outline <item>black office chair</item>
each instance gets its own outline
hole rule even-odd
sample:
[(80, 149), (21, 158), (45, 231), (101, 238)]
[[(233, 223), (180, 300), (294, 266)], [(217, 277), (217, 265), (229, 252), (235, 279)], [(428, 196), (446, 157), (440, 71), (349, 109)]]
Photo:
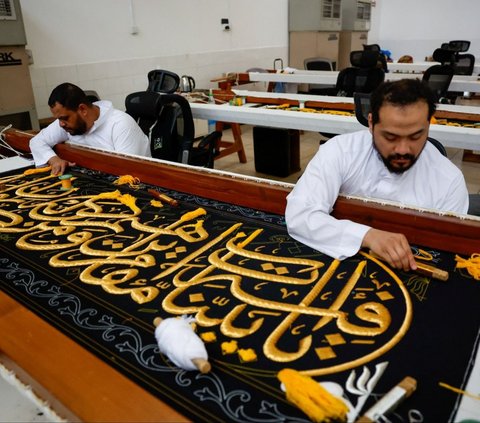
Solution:
[(372, 50), (365, 50), (363, 51), (352, 51), (350, 54), (350, 60), (352, 67), (346, 68), (339, 72), (336, 85), (337, 95), (352, 97), (355, 92), (364, 93), (370, 93), (385, 80), (385, 72), (381, 69), (377, 67), (380, 53)]
[(368, 116), (370, 112), (370, 93), (354, 93), (354, 99), (355, 115), (359, 123), (360, 123), (364, 126), (369, 127), (368, 120)]
[(333, 71), (334, 67), (332, 61), (329, 59), (321, 57), (309, 57), (311, 58), (306, 58), (304, 61), (304, 67), (306, 70), (329, 71)]
[(381, 69), (377, 67), (378, 58), (380, 53), (375, 51), (366, 50), (364, 51), (352, 51), (350, 54), (350, 61), (352, 66), (344, 69), (338, 73), (337, 79), (335, 87), (329, 88), (314, 88), (309, 90), (309, 94), (353, 97), (353, 92), (372, 92), (385, 78), (385, 72)]
[(368, 50), (380, 52), (381, 50), (379, 44), (363, 44), (363, 48), (364, 50)]
[(471, 42), (467, 40), (453, 40), (448, 42), (448, 49), (459, 53), (468, 51), (468, 50), (470, 46)]
[[(355, 93), (354, 97), (355, 113), (357, 120), (364, 126), (368, 127), (368, 115), (370, 112), (370, 93)], [(441, 153), (443, 155), (447, 158), (447, 152), (444, 146), (437, 140), (428, 136), (427, 140), (433, 144)]]
[[(328, 59), (321, 57), (311, 57), (304, 60), (304, 67), (306, 70), (317, 71), (334, 71), (334, 65), (332, 61)], [(309, 84), (307, 94), (316, 94), (333, 95), (335, 94), (333, 85), (329, 86), (325, 86), (325, 84)]]
[(88, 100), (93, 103), (100, 100), (100, 98), (97, 92), (93, 90), (84, 90), (84, 92)]
[(436, 102), (444, 103), (448, 103), (447, 94), (448, 90), (454, 74), (453, 66), (449, 65), (433, 65), (425, 70), (423, 75), (422, 80), (426, 82), (434, 94)]
[(175, 73), (165, 70), (156, 69), (148, 72), (147, 76), (148, 80), (148, 86), (147, 91), (152, 91), (156, 92), (169, 94), (174, 93), (178, 89), (180, 81), (180, 77)]
[(453, 65), (455, 62), (455, 52), (451, 50), (448, 48), (439, 48), (435, 49), (432, 55), (433, 60), (443, 65)]
[(387, 60), (386, 56), (381, 52), (381, 47), (377, 44), (363, 44), (363, 49), (366, 50), (375, 51), (379, 53), (379, 61), (377, 62), (377, 66), (381, 67), (387, 74), (388, 70)]
[(473, 73), (475, 62), (475, 56), (467, 53), (468, 54), (459, 54), (455, 56), (456, 60), (454, 64), (454, 75), (472, 75)]
[(152, 157), (197, 166), (213, 168), (216, 151), (216, 144), (221, 137), (221, 132), (215, 131), (204, 137), (195, 144), (194, 135), (194, 123), (189, 103), (183, 96), (176, 94), (163, 94), (152, 91), (142, 91), (129, 94), (125, 99), (126, 112), (134, 118), (144, 132), (149, 138)]
[(451, 64), (454, 68), (454, 75), (472, 75), (475, 62), (475, 56), (471, 54), (463, 54), (470, 48), (470, 41), (466, 40), (454, 40), (447, 43), (443, 43), (441, 49), (434, 50), (433, 59), (440, 62), (443, 64)]
[(476, 193), (478, 194), (469, 194), (469, 206), (468, 211), (467, 213), (471, 215), (480, 216), (480, 194)]

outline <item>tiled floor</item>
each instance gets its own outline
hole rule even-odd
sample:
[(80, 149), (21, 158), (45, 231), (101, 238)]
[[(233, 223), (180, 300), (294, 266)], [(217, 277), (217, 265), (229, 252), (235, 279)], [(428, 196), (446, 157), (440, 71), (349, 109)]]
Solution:
[[(19, 393), (18, 388), (11, 385), (0, 376), (0, 422), (47, 422), (53, 419), (32, 403), (30, 399)], [(242, 136), (248, 162), (244, 164), (240, 163), (236, 153), (216, 161), (215, 168), (221, 170), (284, 181), (294, 183), (303, 171), (297, 172), (286, 178), (274, 177), (256, 172), (254, 163), (252, 133), (252, 127), (243, 124), (242, 129)], [(462, 170), (466, 178), (469, 193), (480, 193), (480, 163), (462, 162), (463, 150), (448, 149), (449, 158)], [(300, 163), (303, 170), (319, 147), (319, 142), (322, 138), (318, 133), (306, 132), (301, 135), (300, 150)], [(230, 131), (226, 130), (224, 134), (224, 140), (232, 139)]]
[(2, 378), (0, 378), (0, 422), (49, 422), (51, 421), (40, 408), (36, 407), (32, 401), (20, 394), (16, 388), (10, 385)]
[(0, 422), (58, 422), (62, 421), (52, 409), (32, 390), (30, 386), (19, 380), (16, 374), (3, 365), (0, 360)]

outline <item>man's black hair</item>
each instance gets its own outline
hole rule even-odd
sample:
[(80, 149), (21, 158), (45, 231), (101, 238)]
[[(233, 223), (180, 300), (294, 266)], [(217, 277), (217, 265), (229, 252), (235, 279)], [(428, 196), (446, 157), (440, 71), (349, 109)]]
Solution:
[(379, 109), (386, 103), (396, 106), (404, 106), (413, 104), (419, 101), (425, 101), (428, 106), (428, 122), (433, 115), (436, 109), (435, 98), (433, 93), (426, 83), (418, 79), (404, 79), (395, 81), (387, 81), (381, 84), (372, 92), (370, 102), (372, 117), (372, 121), (373, 125), (379, 122)]
[(85, 104), (89, 106), (92, 104), (82, 89), (75, 85), (67, 82), (59, 85), (52, 91), (48, 100), (48, 104), (51, 108), (57, 103), (70, 110), (76, 111), (81, 103)]

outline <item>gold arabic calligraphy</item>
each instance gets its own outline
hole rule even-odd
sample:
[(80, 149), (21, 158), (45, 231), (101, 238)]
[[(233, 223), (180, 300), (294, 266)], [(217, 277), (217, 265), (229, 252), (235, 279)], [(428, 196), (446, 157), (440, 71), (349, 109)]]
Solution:
[[(16, 245), (19, 249), (49, 252), (49, 265), (55, 268), (80, 268), (79, 280), (84, 284), (97, 285), (109, 294), (128, 295), (138, 304), (161, 302), (162, 309), (171, 314), (194, 314), (201, 328), (215, 328), (227, 338), (246, 339), (260, 332), (264, 334), (263, 353), (270, 360), (285, 363), (303, 359), (313, 352), (318, 360), (326, 362), (338, 356), (336, 350), (347, 344), (364, 346), (375, 343), (378, 336), (391, 332), (387, 340), (346, 362), (336, 361), (332, 366), (306, 368), (305, 373), (318, 375), (347, 369), (366, 362), (386, 352), (400, 340), (410, 325), (411, 309), (409, 295), (395, 274), (367, 255), (356, 262), (354, 270), (346, 271), (339, 260), (322, 261), (283, 254), (276, 240), (270, 247), (262, 228), (244, 230), (242, 223), (233, 221), (208, 232), (206, 222), (210, 217), (202, 207), (167, 219), (160, 211), (147, 215), (137, 206), (135, 198), (116, 191), (90, 195), (78, 195), (75, 190), (67, 192), (59, 190), (60, 183), (52, 176), (29, 178), (18, 176), (1, 179), (6, 187), (0, 195), (0, 233), (14, 234), (18, 237)], [(388, 304), (401, 302), (402, 319), (393, 319)]]

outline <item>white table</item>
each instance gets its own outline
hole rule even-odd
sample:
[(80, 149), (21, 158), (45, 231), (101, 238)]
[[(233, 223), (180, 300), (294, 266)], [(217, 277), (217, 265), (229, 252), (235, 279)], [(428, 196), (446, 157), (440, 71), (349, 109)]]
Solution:
[[(236, 89), (232, 89), (232, 91), (236, 96), (243, 97), (255, 97), (269, 99), (275, 98), (280, 99), (293, 100), (303, 102), (312, 101), (330, 103), (339, 103), (354, 104), (354, 97), (332, 96), (312, 95), (308, 94), (288, 93), (281, 93), (258, 91)], [(478, 120), (480, 123), (480, 106), (453, 105), (447, 104), (437, 104), (437, 110), (469, 114), (478, 114)]]
[[(338, 77), (339, 71), (317, 71), (295, 70), (295, 73), (269, 73), (251, 72), (248, 74), (251, 82), (280, 82), (292, 84), (308, 84), (335, 85)], [(449, 87), (449, 91), (470, 92), (480, 92), (480, 76), (454, 75)], [(385, 74), (385, 79), (390, 81), (408, 78), (419, 78), (420, 74), (405, 74), (389, 72)]]
[[(403, 63), (391, 62), (387, 63), (388, 70), (391, 72), (410, 73), (423, 73), (427, 68), (440, 63), (438, 62), (433, 62), (423, 61), (421, 62), (407, 63)], [(480, 59), (476, 59), (476, 64), (474, 65), (473, 74), (476, 75), (480, 74), (480, 65), (478, 62), (480, 62)]]
[(0, 172), (6, 172), (12, 170), (24, 168), (30, 166), (34, 164), (33, 160), (26, 159), (18, 156), (12, 156), (14, 157), (9, 157), (1, 159), (0, 160)]
[[(223, 122), (230, 122), (253, 125), (295, 129), (320, 132), (340, 134), (365, 129), (354, 116), (344, 116), (316, 113), (300, 112), (243, 106), (218, 105), (195, 103), (191, 103), (192, 114), (194, 118), (207, 120), (211, 119)], [(430, 136), (440, 141), (444, 146), (462, 149), (480, 150), (480, 129), (431, 124), (430, 129)]]

